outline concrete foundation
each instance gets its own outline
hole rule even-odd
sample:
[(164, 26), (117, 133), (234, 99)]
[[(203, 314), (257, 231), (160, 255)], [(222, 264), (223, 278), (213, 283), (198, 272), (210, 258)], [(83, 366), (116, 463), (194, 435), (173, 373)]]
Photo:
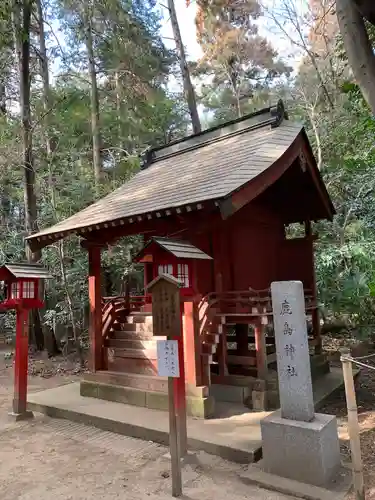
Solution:
[[(72, 421), (94, 426), (100, 429), (159, 443), (169, 445), (169, 419), (168, 412), (94, 398), (81, 396), (79, 383), (73, 383), (28, 395), (28, 409), (42, 413), (51, 417), (68, 419)], [(261, 439), (259, 422), (267, 414), (263, 412), (252, 412), (240, 405), (220, 403), (216, 409), (219, 414), (216, 418), (203, 420), (192, 417), (187, 417), (188, 443), (189, 450), (202, 450), (210, 454), (218, 455), (227, 460), (245, 464), (251, 463), (261, 458)]]
[[(108, 401), (116, 402), (158, 410), (168, 411), (168, 394), (161, 392), (155, 392), (116, 385), (83, 380), (80, 384), (80, 392), (81, 396), (96, 398)], [(199, 391), (200, 388), (195, 388), (196, 395), (189, 395), (189, 390), (187, 387), (186, 407), (188, 416), (200, 418), (208, 418), (213, 416), (215, 411), (214, 400), (212, 396), (205, 397), (205, 391)]]
[(261, 422), (261, 432), (262, 438), (264, 471), (284, 477), (317, 486), (325, 486), (337, 472), (340, 466), (340, 453), (336, 417), (331, 415), (315, 414), (315, 418), (310, 422), (297, 421), (282, 418), (278, 410), (265, 418)]

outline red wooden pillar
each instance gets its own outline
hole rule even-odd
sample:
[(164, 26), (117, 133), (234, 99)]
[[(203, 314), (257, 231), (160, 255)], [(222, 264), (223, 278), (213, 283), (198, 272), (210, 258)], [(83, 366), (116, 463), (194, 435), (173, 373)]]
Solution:
[[(223, 279), (225, 256), (224, 247), (225, 249), (224, 235), (222, 231), (214, 232), (213, 239), (213, 251), (215, 278), (215, 291), (219, 294), (223, 292), (224, 288), (224, 279)], [(220, 376), (224, 376), (228, 374), (227, 351), (227, 337), (226, 318), (222, 315), (220, 318), (220, 323), (218, 326), (218, 332), (220, 336), (220, 341), (218, 347), (217, 355), (219, 366), (219, 372)], [(220, 311), (220, 299), (219, 301), (219, 313), (222, 313), (226, 311)]]
[(201, 344), (198, 330), (196, 305), (192, 298), (191, 301), (183, 302), (183, 336), (184, 340), (185, 362), (186, 382), (196, 387), (203, 385), (202, 382), (202, 368), (201, 364), (202, 360), (201, 355)]
[[(305, 237), (310, 243), (309, 247), (311, 263), (311, 277), (312, 275), (311, 283), (313, 300), (316, 305), (317, 303), (317, 299), (316, 278), (315, 273), (314, 250), (314, 240), (315, 238), (312, 232), (311, 223), (310, 221), (305, 221)], [(322, 354), (322, 344), (319, 311), (317, 307), (312, 310), (312, 325), (314, 334), (314, 338), (316, 342), (315, 347), (315, 354)]]
[(27, 387), (28, 365), (28, 328), (29, 310), (18, 307), (16, 313), (16, 337), (15, 360), (14, 385), (13, 414), (18, 421), (19, 420), (32, 417), (33, 416), (32, 412), (27, 411)]
[(254, 327), (255, 340), (256, 350), (257, 377), (259, 379), (263, 380), (267, 380), (268, 374), (268, 368), (267, 353), (265, 335), (265, 329), (264, 324), (263, 326), (260, 320)]
[(228, 361), (227, 338), (227, 333), (226, 318), (222, 315), (220, 319), (221, 323), (218, 326), (218, 330), (220, 337), (220, 341), (218, 347), (218, 352), (219, 374), (220, 376), (224, 376), (228, 375)]
[(90, 310), (89, 325), (90, 347), (90, 368), (93, 372), (107, 368), (104, 362), (104, 354), (102, 332), (102, 317), (101, 294), (101, 246), (93, 244), (89, 244), (85, 246), (88, 250), (89, 272), (89, 302)]
[(236, 324), (235, 326), (236, 342), (237, 346), (236, 351), (237, 351), (237, 355), (247, 356), (249, 352), (248, 344), (249, 342), (248, 335), (249, 337), (249, 328), (248, 324)]

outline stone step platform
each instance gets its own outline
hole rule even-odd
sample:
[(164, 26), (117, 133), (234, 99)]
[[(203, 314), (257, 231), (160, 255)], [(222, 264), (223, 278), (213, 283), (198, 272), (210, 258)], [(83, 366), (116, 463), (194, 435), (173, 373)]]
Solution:
[(113, 327), (113, 331), (114, 333), (118, 331), (133, 332), (150, 332), (152, 335), (153, 327), (153, 326), (151, 322), (142, 322), (134, 321), (136, 322), (131, 321), (133, 322), (123, 322), (115, 323)]
[[(238, 403), (244, 404), (250, 408), (251, 406), (251, 393), (257, 378), (238, 375), (231, 375), (221, 376), (212, 374), (211, 381), (210, 394), (214, 397), (215, 402)], [(317, 412), (322, 406), (330, 395), (343, 388), (343, 380), (342, 369), (339, 367), (331, 367), (329, 372), (317, 377), (313, 378), (313, 394), (315, 406)], [(275, 372), (271, 372), (270, 378), (267, 382), (267, 390), (268, 410), (274, 410), (279, 408), (279, 393), (277, 376)], [(359, 370), (354, 369), (354, 375), (358, 376)]]
[[(121, 329), (112, 331), (110, 337), (111, 339), (122, 340), (151, 340), (157, 338), (153, 336), (152, 329), (144, 330), (128, 330), (122, 327)], [(163, 337), (156, 337), (160, 339), (163, 339)]]
[(143, 323), (152, 325), (153, 320), (152, 313), (146, 312), (134, 312), (127, 316), (127, 323)]
[[(169, 425), (168, 412), (153, 410), (148, 408), (129, 405), (81, 396), (79, 383), (72, 383), (28, 395), (28, 408), (33, 411), (42, 413), (51, 417), (60, 418), (93, 426), (100, 429), (159, 443), (167, 446), (169, 442)], [(214, 418), (206, 420), (188, 417), (187, 422), (188, 446), (190, 450), (201, 450), (234, 462), (246, 464), (259, 460), (261, 456), (261, 445), (260, 420), (269, 414), (265, 412), (253, 413), (242, 406), (218, 404)]]
[(168, 387), (168, 381), (167, 377), (163, 377), (150, 375), (146, 375), (131, 373), (127, 373), (103, 370), (95, 373), (84, 374), (83, 381), (93, 383), (100, 383), (131, 387), (136, 389), (149, 390), (155, 392), (162, 392), (167, 393)]
[(138, 358), (123, 358), (110, 355), (108, 357), (108, 367), (109, 371), (131, 373), (136, 373), (146, 375), (153, 375), (157, 374), (157, 362), (155, 358), (155, 360)]
[[(153, 377), (143, 378), (129, 374), (123, 374), (122, 381), (121, 376), (117, 375), (117, 379), (112, 373), (112, 381), (111, 374), (106, 382), (102, 371), (98, 376), (95, 374), (85, 376), (80, 385), (80, 392), (81, 396), (89, 397), (153, 409), (168, 411), (168, 403), (167, 382), (163, 378), (161, 382), (157, 382), (159, 377)], [(186, 399), (187, 415), (200, 418), (207, 418), (213, 415), (214, 411), (214, 399), (208, 395), (208, 388), (204, 386), (202, 387), (193, 387), (186, 384)], [(127, 386), (117, 384), (121, 381), (124, 384), (126, 383), (139, 386), (135, 387)]]
[(326, 355), (324, 354), (318, 354), (320, 355), (316, 355), (310, 356), (311, 374), (312, 380), (315, 380), (320, 377), (329, 373), (330, 371), (330, 365)]
[(119, 348), (118, 347), (112, 348), (112, 355), (115, 359), (117, 358), (128, 359), (126, 358), (135, 359), (143, 359), (153, 361), (157, 359), (156, 346), (155, 343), (154, 347), (141, 349)]
[(118, 338), (117, 336), (114, 338), (110, 338), (105, 341), (105, 346), (108, 347), (122, 349), (156, 349), (156, 338), (152, 339), (148, 338), (144, 339), (125, 338)]

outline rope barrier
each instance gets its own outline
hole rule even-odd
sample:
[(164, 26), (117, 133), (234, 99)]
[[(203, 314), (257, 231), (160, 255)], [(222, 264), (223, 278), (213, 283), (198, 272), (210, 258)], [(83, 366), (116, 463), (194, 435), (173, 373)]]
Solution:
[(354, 357), (351, 359), (359, 360), (364, 359), (368, 359), (374, 357), (375, 357), (375, 354), (371, 354), (369, 355), (358, 357)]
[(357, 365), (374, 370), (375, 370), (375, 366), (368, 365), (359, 361), (355, 358), (350, 357), (346, 356), (342, 356), (341, 359), (343, 361), (349, 361)]

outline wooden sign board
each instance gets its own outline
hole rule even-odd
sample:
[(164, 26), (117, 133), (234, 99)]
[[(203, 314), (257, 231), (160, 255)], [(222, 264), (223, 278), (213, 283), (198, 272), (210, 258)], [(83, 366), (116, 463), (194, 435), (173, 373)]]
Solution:
[(158, 375), (162, 377), (169, 377), (178, 378), (180, 375), (179, 365), (178, 346), (178, 340), (157, 340), (157, 359)]
[[(181, 460), (181, 452), (186, 453), (186, 411), (185, 406), (181, 404), (181, 390), (185, 390), (185, 384), (183, 364), (183, 339), (181, 334), (180, 289), (181, 283), (173, 276), (163, 273), (149, 284), (148, 289), (152, 296), (153, 334), (157, 336), (166, 336), (168, 340), (157, 340), (157, 349), (158, 375), (168, 377), (168, 395), (171, 463), (172, 471), (172, 497), (178, 497), (182, 495)], [(179, 351), (181, 347), (182, 357), (179, 360)], [(184, 416), (181, 411), (181, 405), (184, 409)], [(176, 341), (170, 338), (177, 337)], [(183, 399), (186, 396), (183, 391)], [(179, 364), (181, 360), (181, 370)]]
[(153, 336), (165, 336), (169, 337), (174, 336), (179, 336), (181, 332), (180, 299), (180, 295), (179, 291), (180, 283), (177, 279), (172, 276), (164, 274), (163, 273), (149, 284), (148, 291), (152, 293)]

